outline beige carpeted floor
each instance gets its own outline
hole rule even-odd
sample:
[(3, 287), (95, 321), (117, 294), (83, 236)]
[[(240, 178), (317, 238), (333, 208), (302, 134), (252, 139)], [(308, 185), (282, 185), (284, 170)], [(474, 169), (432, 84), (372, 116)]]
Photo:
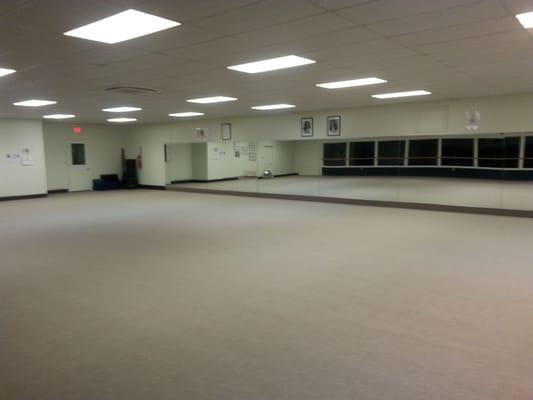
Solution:
[(361, 400), (532, 400), (533, 396), (533, 220), (525, 219), (336, 205), (153, 191), (59, 195), (44, 199), (0, 203), (0, 399), (5, 400)]

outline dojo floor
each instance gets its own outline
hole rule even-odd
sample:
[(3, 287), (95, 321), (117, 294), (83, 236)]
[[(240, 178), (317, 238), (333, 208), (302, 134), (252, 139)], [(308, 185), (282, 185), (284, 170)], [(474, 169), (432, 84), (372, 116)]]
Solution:
[(5, 400), (148, 400), (429, 400), (533, 399), (533, 219), (527, 219), (172, 192), (141, 190), (57, 195), (48, 198), (0, 203), (0, 399)]
[(489, 208), (497, 208), (521, 210), (533, 210), (533, 182), (522, 182), (472, 179), (385, 177), (327, 177), (292, 176), (270, 179), (242, 178), (238, 180), (223, 181), (206, 183), (189, 183), (171, 184), (168, 188), (188, 188), (246, 192), (253, 192), (332, 197), (367, 200), (389, 201)]

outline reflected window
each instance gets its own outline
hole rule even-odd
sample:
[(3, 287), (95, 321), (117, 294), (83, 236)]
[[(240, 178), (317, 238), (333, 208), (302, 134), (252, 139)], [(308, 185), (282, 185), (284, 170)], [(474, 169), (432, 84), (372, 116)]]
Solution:
[(375, 142), (351, 142), (350, 145), (350, 160), (349, 164), (353, 166), (373, 166), (374, 164), (375, 146)]
[(324, 143), (324, 166), (346, 166), (347, 150), (347, 143), (343, 142), (344, 143)]
[(519, 153), (520, 147), (520, 137), (509, 137), (511, 138), (497, 139), (479, 139), (478, 146), (478, 163), (479, 167), (500, 168), (518, 168)]
[(525, 151), (524, 158), (525, 156), (524, 163), (524, 168), (533, 168), (533, 136), (530, 136), (525, 138)]
[(378, 143), (378, 165), (392, 165), (399, 166), (404, 165), (405, 147), (405, 141), (382, 141)]
[(409, 140), (409, 155), (408, 164), (417, 166), (430, 165), (438, 165), (438, 139), (428, 139), (426, 140)]
[(504, 168), (519, 168), (520, 148), (520, 137), (509, 137), (504, 139)]
[(442, 159), (441, 164), (444, 166), (457, 166), (474, 167), (474, 139), (442, 139)]

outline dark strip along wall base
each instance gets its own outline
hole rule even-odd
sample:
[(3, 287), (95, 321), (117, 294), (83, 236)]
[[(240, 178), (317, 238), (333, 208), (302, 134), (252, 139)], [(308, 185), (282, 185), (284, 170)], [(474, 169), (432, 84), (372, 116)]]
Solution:
[(52, 189), (54, 190), (50, 190), (49, 189), (48, 194), (56, 194), (63, 193), (67, 193), (70, 191), (67, 189)]
[(5, 201), (22, 200), (40, 198), (44, 198), (48, 196), (48, 194), (46, 193), (41, 193), (39, 194), (24, 195), (18, 196), (12, 196), (0, 197), (0, 201)]
[(509, 170), (470, 168), (450, 167), (323, 167), (322, 171), (324, 176), (366, 176), (419, 177), (438, 177), (457, 178), (480, 179), (526, 181), (533, 181), (533, 170)]
[(216, 182), (229, 181), (238, 180), (241, 178), (237, 177), (227, 177), (229, 178), (224, 178), (209, 180), (181, 180), (171, 181), (171, 184), (194, 183), (209, 183)]
[(533, 218), (533, 211), (475, 207), (453, 206), (422, 203), (417, 203), (365, 200), (316, 196), (294, 195), (263, 193), (249, 192), (227, 191), (207, 189), (194, 189), (190, 188), (168, 187), (169, 191), (198, 193), (202, 193), (220, 195), (228, 195), (248, 197), (263, 198), (286, 200), (306, 201), (328, 203), (354, 205), (391, 208), (397, 208), (415, 210), (450, 212), (499, 216), (505, 216)]
[(141, 184), (137, 186), (138, 189), (142, 189), (157, 190), (166, 190), (167, 188), (166, 186), (154, 185), (145, 185)]

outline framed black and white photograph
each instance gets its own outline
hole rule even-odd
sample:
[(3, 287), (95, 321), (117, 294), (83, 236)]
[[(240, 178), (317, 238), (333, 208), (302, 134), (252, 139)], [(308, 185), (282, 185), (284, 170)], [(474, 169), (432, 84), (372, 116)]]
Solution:
[(231, 127), (231, 123), (222, 123), (221, 128), (222, 136), (222, 140), (231, 140), (232, 138)]
[(341, 117), (339, 116), (331, 116), (327, 117), (327, 135), (330, 136), (340, 136), (341, 134)]
[(313, 118), (309, 117), (304, 117), (306, 118), (301, 118), (301, 136), (304, 137), (311, 137), (314, 135), (313, 128)]

